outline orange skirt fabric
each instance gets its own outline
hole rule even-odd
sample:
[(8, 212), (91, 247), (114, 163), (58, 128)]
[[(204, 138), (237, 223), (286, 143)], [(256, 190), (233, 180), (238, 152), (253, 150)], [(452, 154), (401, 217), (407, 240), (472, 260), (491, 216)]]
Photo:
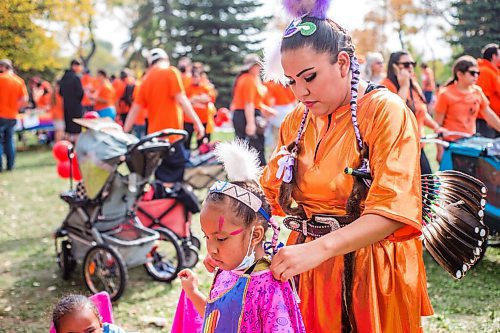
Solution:
[[(408, 241), (396, 242), (384, 240), (359, 250), (355, 254), (353, 277), (353, 290), (351, 304), (351, 310), (354, 317), (355, 332), (362, 333), (406, 333), (423, 332), (421, 326), (421, 316), (433, 315), (433, 310), (428, 297), (425, 275), (425, 270), (422, 259), (422, 242), (416, 238)], [(342, 280), (344, 264), (343, 256), (329, 259), (316, 268), (300, 275), (298, 290), (301, 301), (299, 305), (307, 332), (314, 333), (341, 332), (342, 326)], [(288, 240), (288, 244), (295, 244), (298, 233), (292, 232)], [(306, 242), (310, 241), (309, 237)]]

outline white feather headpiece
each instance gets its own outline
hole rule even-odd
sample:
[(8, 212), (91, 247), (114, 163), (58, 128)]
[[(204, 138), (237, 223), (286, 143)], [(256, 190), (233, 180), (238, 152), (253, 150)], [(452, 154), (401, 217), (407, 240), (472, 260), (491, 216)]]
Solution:
[(236, 138), (233, 142), (222, 142), (217, 145), (215, 149), (215, 153), (217, 160), (223, 164), (228, 176), (229, 181), (245, 181), (252, 180), (258, 182), (261, 171), (258, 153), (254, 148), (249, 147), (247, 142)]
[(267, 39), (264, 48), (263, 74), (263, 81), (272, 81), (284, 85), (286, 85), (287, 80), (284, 73), (284, 70), (281, 63), (281, 48), (282, 36), (278, 34), (274, 34)]

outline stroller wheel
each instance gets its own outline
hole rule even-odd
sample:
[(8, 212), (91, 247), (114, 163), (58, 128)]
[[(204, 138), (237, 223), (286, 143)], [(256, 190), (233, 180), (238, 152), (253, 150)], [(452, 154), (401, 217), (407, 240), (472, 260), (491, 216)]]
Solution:
[(58, 256), (57, 260), (60, 268), (62, 272), (62, 277), (64, 280), (68, 280), (71, 274), (74, 270), (76, 266), (76, 262), (73, 257), (71, 250), (71, 242), (67, 240), (61, 241), (61, 248), (59, 252), (58, 250), (57, 256)]
[(147, 263), (144, 266), (148, 274), (155, 280), (163, 282), (169, 282), (176, 278), (183, 265), (182, 258), (183, 260), (183, 251), (176, 237), (168, 231), (164, 229), (154, 229), (160, 233), (160, 241), (151, 251), (148, 255), (149, 259)]
[(201, 247), (201, 243), (199, 239), (195, 236), (191, 235), (190, 240), (192, 244), (193, 245), (199, 250)]
[(197, 263), (199, 259), (198, 253), (198, 249), (194, 246), (192, 245), (188, 245), (183, 248), (184, 255), (183, 266), (186, 268), (190, 268), (194, 267)]
[(128, 274), (125, 263), (120, 254), (115, 250), (109, 246), (104, 244), (93, 246), (86, 254), (83, 264), (83, 274), (85, 283), (88, 289), (94, 294), (103, 291), (108, 292), (112, 301), (118, 300), (124, 292), (128, 278)]

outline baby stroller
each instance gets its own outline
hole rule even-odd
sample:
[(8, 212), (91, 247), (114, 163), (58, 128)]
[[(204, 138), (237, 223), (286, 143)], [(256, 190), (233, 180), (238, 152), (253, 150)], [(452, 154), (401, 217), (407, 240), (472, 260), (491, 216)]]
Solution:
[[(198, 263), (198, 254), (201, 244), (199, 239), (192, 234), (191, 229), (191, 215), (200, 211), (200, 206), (196, 197), (187, 186), (181, 183), (176, 183), (172, 188), (165, 188), (161, 182), (155, 182), (151, 188), (137, 203), (136, 213), (143, 225), (154, 230), (159, 232), (161, 240), (165, 240), (168, 242), (159, 242), (152, 253), (152, 260), (147, 263), (148, 273), (156, 280), (165, 282), (169, 282), (176, 278), (178, 272), (183, 268), (192, 268)], [(175, 260), (168, 259), (175, 255)]]
[(467, 133), (453, 132), (449, 134), (464, 137), (453, 142), (448, 142), (430, 137), (426, 137), (422, 142), (435, 142), (442, 145), (445, 149), (440, 164), (440, 170), (456, 170), (472, 176), (482, 181), (487, 188), (487, 201), (484, 211), (484, 221), (489, 229), (489, 234), (488, 245), (499, 245), (500, 219), (500, 138), (494, 139), (476, 136), (470, 137)]
[(69, 204), (70, 209), (60, 228), (55, 233), (55, 243), (58, 263), (62, 271), (63, 278), (67, 279), (75, 268), (77, 261), (83, 261), (83, 275), (86, 286), (93, 293), (107, 291), (113, 300), (119, 299), (124, 291), (128, 276), (127, 268), (146, 264), (155, 244), (160, 237), (156, 231), (144, 227), (132, 212), (138, 197), (142, 194), (144, 186), (159, 164), (162, 155), (169, 151), (171, 147), (170, 143), (156, 138), (172, 135), (185, 135), (184, 131), (167, 130), (154, 133), (139, 140), (133, 136), (123, 133), (120, 126), (113, 122), (100, 119), (81, 119), (75, 121), (88, 129), (80, 135), (76, 148), (76, 152), (84, 186), (80, 183), (75, 190), (71, 189), (61, 194), (61, 198)]
[(192, 151), (186, 165), (186, 169), (184, 179), (185, 183), (191, 186), (197, 195), (201, 202), (205, 196), (208, 189), (214, 183), (219, 180), (226, 180), (226, 173), (221, 163), (217, 161), (213, 150), (214, 150), (216, 143), (204, 143), (196, 150)]

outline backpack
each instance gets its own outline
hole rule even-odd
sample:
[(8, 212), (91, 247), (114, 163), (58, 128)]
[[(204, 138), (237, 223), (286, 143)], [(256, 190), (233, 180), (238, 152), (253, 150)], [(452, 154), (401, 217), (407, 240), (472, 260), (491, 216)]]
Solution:
[(129, 107), (132, 105), (133, 101), (133, 93), (135, 88), (135, 84), (127, 84), (123, 95), (122, 96), (120, 100), (127, 106)]

